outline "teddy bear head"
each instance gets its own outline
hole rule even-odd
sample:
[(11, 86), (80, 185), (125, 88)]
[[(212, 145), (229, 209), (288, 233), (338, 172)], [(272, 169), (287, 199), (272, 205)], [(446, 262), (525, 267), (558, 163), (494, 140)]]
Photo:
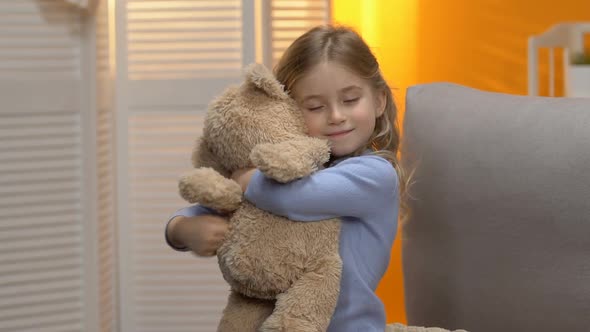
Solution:
[(203, 133), (192, 155), (193, 167), (211, 167), (228, 178), (237, 169), (247, 168), (252, 166), (249, 156), (254, 146), (263, 143), (278, 143), (306, 135), (306, 130), (302, 114), (294, 100), (287, 93), (269, 70), (261, 64), (252, 64), (245, 69), (245, 80), (241, 85), (228, 88), (219, 96), (210, 103), (204, 124)]

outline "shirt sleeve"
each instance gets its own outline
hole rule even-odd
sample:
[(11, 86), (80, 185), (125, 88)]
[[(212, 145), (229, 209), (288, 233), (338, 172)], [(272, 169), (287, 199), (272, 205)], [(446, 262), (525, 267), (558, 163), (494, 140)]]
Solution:
[(264, 176), (260, 171), (256, 171), (252, 177), (245, 193), (245, 198), (257, 207), (272, 213), (286, 217), (292, 220), (303, 221), (314, 221), (331, 218), (342, 217), (354, 217), (363, 218), (370, 214), (374, 205), (379, 204), (391, 204), (397, 193), (398, 183), (397, 174), (391, 163), (381, 157), (372, 155), (349, 158), (332, 167), (317, 172), (307, 177), (285, 184), (279, 183)]
[(202, 215), (209, 214), (220, 215), (216, 211), (199, 205), (194, 205), (192, 206), (186, 207), (176, 211), (169, 219), (165, 226), (164, 232), (166, 243), (173, 249), (179, 251), (186, 251), (190, 250), (186, 247), (178, 247), (174, 246), (168, 237), (168, 233), (167, 231), (170, 223), (176, 216), (194, 217)]

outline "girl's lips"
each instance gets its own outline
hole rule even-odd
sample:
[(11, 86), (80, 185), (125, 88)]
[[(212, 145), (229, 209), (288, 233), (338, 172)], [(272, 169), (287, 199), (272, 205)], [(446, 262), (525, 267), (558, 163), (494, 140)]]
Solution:
[(327, 134), (326, 136), (331, 138), (335, 138), (342, 137), (346, 135), (351, 132), (352, 132), (353, 129), (349, 129), (351, 130), (347, 130), (334, 133), (330, 134)]

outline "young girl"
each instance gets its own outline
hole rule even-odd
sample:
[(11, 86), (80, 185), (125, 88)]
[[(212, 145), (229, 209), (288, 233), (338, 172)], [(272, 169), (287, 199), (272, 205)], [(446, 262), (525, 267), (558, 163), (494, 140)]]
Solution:
[[(266, 178), (259, 170), (239, 170), (232, 175), (244, 188), (246, 199), (260, 208), (296, 221), (312, 222), (328, 218), (341, 217), (340, 250), (343, 266), (339, 299), (328, 330), (337, 332), (358, 331), (385, 331), (385, 311), (382, 303), (375, 294), (375, 290), (389, 263), (391, 248), (396, 235), (399, 204), (405, 181), (396, 157), (399, 144), (399, 134), (396, 125), (396, 109), (390, 89), (381, 74), (377, 60), (361, 37), (347, 27), (319, 26), (302, 35), (288, 48), (275, 69), (277, 78), (300, 106), (310, 136), (326, 139), (331, 143), (331, 158), (328, 167), (309, 176), (287, 184), (281, 184)], [(176, 250), (190, 250), (201, 256), (214, 255), (227, 230), (227, 219), (199, 206), (192, 206), (179, 211), (167, 225), (166, 240)]]

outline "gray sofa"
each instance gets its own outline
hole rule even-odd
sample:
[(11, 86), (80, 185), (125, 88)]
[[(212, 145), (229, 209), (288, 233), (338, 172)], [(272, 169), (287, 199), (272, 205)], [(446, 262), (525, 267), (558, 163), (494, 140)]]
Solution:
[(402, 226), (402, 251), (408, 325), (431, 326), (480, 332), (516, 331), (521, 332), (590, 331), (590, 99), (528, 97), (486, 92), (451, 84), (436, 83), (416, 86), (408, 89), (402, 153), (404, 167), (415, 168), (410, 203), (412, 215)]

